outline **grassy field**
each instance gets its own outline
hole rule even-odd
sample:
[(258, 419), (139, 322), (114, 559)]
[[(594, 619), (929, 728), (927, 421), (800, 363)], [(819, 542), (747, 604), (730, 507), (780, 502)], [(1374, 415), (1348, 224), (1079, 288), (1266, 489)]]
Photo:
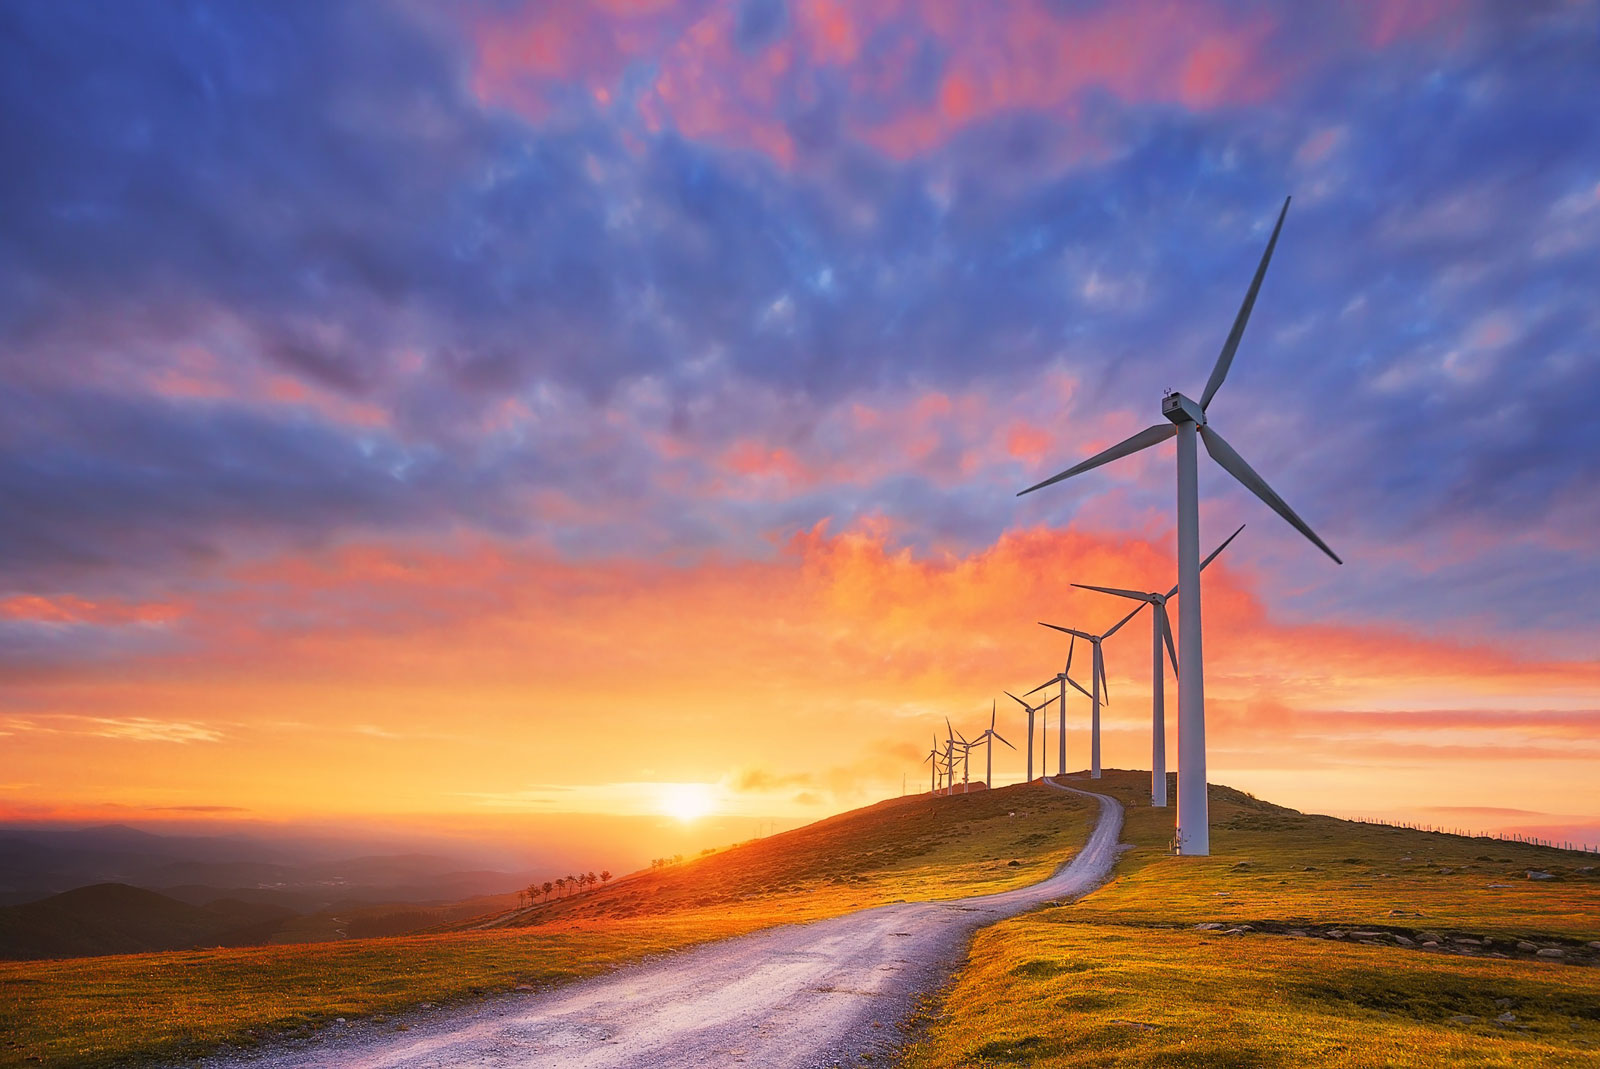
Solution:
[[(1555, 961), (1493, 958), (1493, 947), (1512, 952), (1518, 939), (1572, 947), (1600, 937), (1600, 882), (1581, 856), (1539, 847), (1438, 835), (1301, 815), (1219, 787), (1212, 787), (1213, 857), (1170, 857), (1172, 811), (1148, 808), (1148, 776), (1120, 772), (1095, 785), (1129, 805), (1124, 840), (1133, 844), (1109, 885), (1080, 902), (1008, 920), (981, 933), (954, 984), (930, 1004), (906, 1061), (910, 1069), (963, 1066), (1549, 1066), (1600, 1065), (1600, 969)], [(1327, 925), (1417, 933), (1498, 937), (1477, 956), (1256, 932), (1233, 935), (1193, 929), (1198, 923), (1310, 930)], [(1550, 881), (1528, 880), (1528, 869), (1552, 873)]]
[(250, 1045), (275, 1034), (304, 1034), (342, 1017), (380, 1017), (385, 1027), (406, 1027), (387, 1018), (415, 1006), (569, 981), (647, 956), (782, 923), (811, 920), (900, 899), (954, 897), (1023, 885), (1048, 875), (1083, 843), (1093, 818), (1093, 804), (1033, 784), (951, 798), (901, 798), (655, 872), (648, 872), (524, 913), (516, 925), (483, 930), (325, 943), (0, 964), (0, 1066), (102, 1066), (200, 1053), (225, 1044)]

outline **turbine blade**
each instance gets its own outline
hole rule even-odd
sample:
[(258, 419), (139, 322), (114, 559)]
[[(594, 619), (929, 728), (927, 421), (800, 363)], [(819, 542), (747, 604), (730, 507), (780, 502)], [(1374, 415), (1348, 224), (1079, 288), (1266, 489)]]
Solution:
[[(1007, 691), (1002, 691), (1005, 693), (1015, 701), (1026, 709), (1032, 708), (1026, 702)], [(1035, 688), (1036, 690), (1042, 688)], [(1049, 684), (1044, 684), (1047, 685)], [(1031, 693), (1033, 692), (1028, 692)]]
[(1145, 428), (1121, 442), (1060, 473), (1019, 492), (1017, 496), (1021, 496), (1157, 444), (1176, 434), (1176, 425), (1169, 423), (1162, 423)]
[(1210, 424), (1198, 428), (1208, 452), (1214, 460), (1266, 503), (1337, 563), (1343, 562), (1245, 461)]
[(1026, 692), (1026, 695), (1031, 695), (1047, 687), (1055, 685), (1058, 681), (1060, 676), (1052, 678), (1037, 686), (1031, 690)]
[(993, 734), (994, 739), (1002, 743), (1015, 751), (1016, 748), (1005, 739), (997, 733)]
[(1040, 621), (1040, 625), (1060, 631), (1078, 637), (1082, 637), (1090, 641), (1096, 637), (1083, 632), (1062, 626), (1047, 623)]
[(1075, 647), (1076, 635), (1069, 642), (1069, 653), (1063, 675), (1070, 674), (1071, 663)]
[(1074, 587), (1147, 602), (1151, 601), (1151, 594), (1117, 588), (1113, 588), (1084, 584), (1072, 584)]
[[(1230, 543), (1240, 534), (1246, 525), (1242, 524), (1236, 530), (1204, 559), (1198, 569), (1202, 571), (1225, 550)], [(1178, 586), (1174, 585), (1168, 592), (1166, 597), (1171, 598), (1177, 596)]]
[(1167, 651), (1175, 676), (1178, 674), (1178, 664), (1173, 635), (1171, 628), (1169, 615), (1163, 606), (1158, 606), (1160, 625)]
[(1109, 685), (1104, 666), (1104, 660), (1103, 655), (1098, 658), (1098, 670), (1101, 681), (1102, 699), (1104, 704), (1109, 705)]
[(1092, 701), (1093, 697), (1089, 691), (1069, 677), (1066, 681), (1070, 684), (1080, 693)]
[(1290, 203), (1290, 198), (1286, 197), (1284, 204), (1249, 288), (1211, 374), (1200, 400), (1202, 410), (1206, 409), (1227, 375), (1258, 294)]
[(1129, 622), (1141, 611), (1144, 605), (1135, 606), (1135, 608), (1115, 624), (1102, 635), (1102, 639), (1109, 637)]

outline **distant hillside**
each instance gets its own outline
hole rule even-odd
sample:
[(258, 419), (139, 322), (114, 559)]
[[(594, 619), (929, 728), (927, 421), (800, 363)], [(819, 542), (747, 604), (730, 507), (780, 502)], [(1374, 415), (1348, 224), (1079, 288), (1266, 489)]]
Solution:
[(190, 948), (200, 946), (241, 945), (265, 940), (293, 912), (281, 907), (223, 899), (201, 908), (147, 890), (110, 882), (83, 887), (28, 904), (0, 908), (0, 959), (52, 958)]
[(542, 925), (592, 918), (631, 918), (775, 899), (808, 900), (820, 892), (864, 906), (890, 900), (949, 897), (972, 893), (1026, 875), (1043, 879), (1085, 836), (1092, 811), (1081, 799), (1026, 784), (988, 790), (976, 786), (970, 794), (934, 797), (924, 794), (891, 799), (792, 830), (702, 855), (664, 868), (629, 874), (605, 886), (452, 928)]

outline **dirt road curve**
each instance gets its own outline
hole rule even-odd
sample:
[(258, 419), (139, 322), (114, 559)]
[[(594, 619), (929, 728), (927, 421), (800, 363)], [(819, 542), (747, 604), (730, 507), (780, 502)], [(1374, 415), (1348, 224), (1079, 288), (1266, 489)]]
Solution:
[(1050, 879), (1015, 891), (947, 902), (894, 904), (811, 924), (781, 927), (710, 945), (547, 992), (499, 998), (469, 1010), (454, 1009), (410, 1020), (410, 1031), (395, 1032), (392, 1025), (354, 1026), (340, 1033), (259, 1053), (219, 1057), (204, 1063), (211, 1069), (304, 1069), (336, 1066), (354, 1069), (448, 1069), (556, 1066), (566, 1069), (716, 1066), (804, 1067), (861, 1064), (861, 1053), (886, 1054), (895, 1047), (916, 995), (941, 984), (959, 959), (974, 929), (1046, 901), (1079, 896), (1103, 882), (1112, 868), (1122, 824), (1122, 807), (1104, 795), (1090, 795), (1100, 800), (1100, 818), (1085, 849)]

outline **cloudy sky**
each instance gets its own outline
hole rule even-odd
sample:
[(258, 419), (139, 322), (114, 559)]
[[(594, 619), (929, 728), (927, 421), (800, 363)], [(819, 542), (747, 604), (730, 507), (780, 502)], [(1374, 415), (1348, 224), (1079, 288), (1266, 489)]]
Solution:
[[(69, 3), (0, 6), (0, 603), (0, 815), (22, 818), (225, 812), (253, 816), (651, 812), (664, 782), (706, 783), (724, 812), (816, 816), (917, 785), (934, 726), (980, 729), (993, 700), (1056, 672), (1066, 650), (1036, 619), (1103, 629), (1121, 607), (1071, 582), (1165, 588), (1173, 575), (1172, 445), (1018, 501), (1015, 491), (1158, 419), (1163, 388), (1200, 392), (1285, 195), (1295, 198), (1247, 335), (1211, 418), (1347, 562), (1339, 568), (1202, 458), (1202, 544), (1249, 525), (1205, 580), (1211, 777), (1302, 808), (1415, 815), (1431, 805), (1482, 825), (1600, 818), (1600, 208), (1600, 16), (1594, 3), (873, 2)], [(1148, 632), (1139, 625), (1108, 643), (1107, 763), (1148, 768)], [(1069, 707), (1069, 764), (1085, 764), (1083, 702)]]

